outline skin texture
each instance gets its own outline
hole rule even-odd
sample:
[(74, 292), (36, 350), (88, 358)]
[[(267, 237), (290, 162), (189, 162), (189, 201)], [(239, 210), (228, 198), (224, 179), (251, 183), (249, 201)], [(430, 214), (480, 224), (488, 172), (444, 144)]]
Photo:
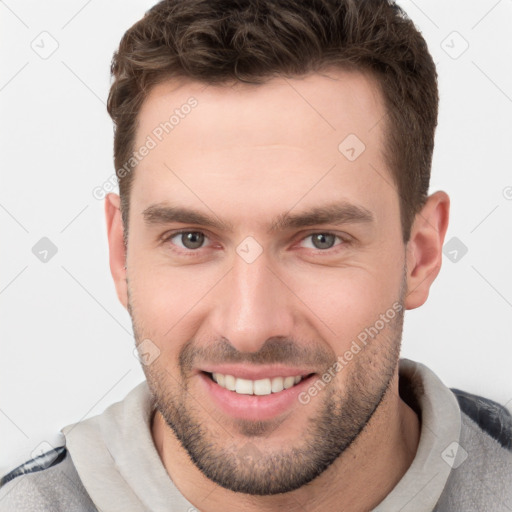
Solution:
[[(120, 302), (130, 311), (137, 344), (149, 339), (159, 357), (143, 368), (158, 408), (151, 427), (155, 445), (171, 479), (187, 499), (201, 511), (335, 510), (343, 502), (345, 510), (367, 510), (377, 505), (393, 488), (413, 461), (419, 437), (419, 418), (398, 396), (398, 361), (404, 310), (421, 307), (440, 268), (450, 202), (444, 191), (431, 195), (413, 225), (410, 241), (404, 246), (401, 233), (399, 199), (383, 155), (385, 109), (373, 79), (355, 71), (333, 70), (297, 79), (275, 78), (263, 85), (206, 86), (200, 83), (169, 81), (153, 88), (140, 111), (136, 147), (140, 147), (160, 124), (193, 95), (198, 104), (137, 164), (130, 203), (128, 246), (124, 246), (118, 195), (110, 194), (105, 203), (112, 273)], [(298, 401), (264, 422), (234, 418), (218, 408), (206, 391), (199, 370), (210, 363), (241, 362), (252, 368), (282, 364), (320, 375), (350, 348), (359, 335), (397, 305), (402, 308), (307, 405)], [(321, 222), (309, 226), (268, 229), (277, 218), (340, 202), (366, 211), (372, 220), (348, 219), (341, 223)], [(188, 222), (146, 223), (144, 212), (153, 205), (191, 208), (230, 226), (214, 227)], [(355, 134), (366, 147), (352, 162), (337, 148), (349, 134)], [(198, 249), (187, 248), (175, 232), (182, 229), (206, 235)], [(262, 252), (250, 263), (236, 251), (250, 235)], [(325, 233), (328, 247), (314, 245), (314, 234)]]

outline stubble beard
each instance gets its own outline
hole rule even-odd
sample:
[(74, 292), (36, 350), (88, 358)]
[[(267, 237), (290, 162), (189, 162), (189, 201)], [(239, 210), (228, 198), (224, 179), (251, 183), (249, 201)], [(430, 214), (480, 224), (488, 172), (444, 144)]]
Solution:
[[(389, 389), (398, 365), (403, 324), (403, 293), (399, 299), (402, 308), (383, 331), (367, 344), (341, 372), (344, 376), (343, 387), (338, 386), (341, 379), (335, 379), (309, 402), (317, 413), (308, 418), (304, 431), (297, 440), (290, 440), (290, 445), (276, 450), (265, 450), (265, 441), (288, 417), (266, 421), (236, 420), (224, 425), (206, 415), (205, 409), (198, 405), (202, 397), (193, 397), (188, 388), (190, 359), (198, 348), (191, 342), (185, 344), (180, 354), (180, 376), (173, 375), (156, 362), (143, 368), (155, 405), (174, 435), (203, 474), (213, 482), (231, 491), (262, 496), (289, 492), (304, 486), (320, 475), (350, 447), (370, 421)], [(138, 328), (133, 308), (128, 304), (137, 344), (146, 337)], [(272, 346), (279, 352), (279, 344), (271, 344), (262, 364), (272, 357)], [(309, 404), (293, 409), (293, 414), (308, 413)], [(252, 360), (257, 360), (259, 354), (251, 354)], [(284, 362), (280, 353), (278, 362)]]

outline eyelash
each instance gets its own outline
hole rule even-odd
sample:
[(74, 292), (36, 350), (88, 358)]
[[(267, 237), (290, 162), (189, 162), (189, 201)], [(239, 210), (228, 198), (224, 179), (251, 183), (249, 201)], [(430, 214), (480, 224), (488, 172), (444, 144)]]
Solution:
[[(320, 253), (332, 254), (341, 249), (336, 249), (337, 247), (350, 245), (351, 241), (348, 237), (344, 237), (328, 231), (316, 231), (308, 234), (299, 240), (301, 242), (317, 234), (332, 235), (341, 242), (328, 249), (316, 249), (306, 248), (308, 249)], [(162, 243), (165, 244), (178, 235), (189, 233), (198, 233), (202, 234), (207, 238), (209, 238), (207, 234), (202, 231), (190, 229), (185, 230), (180, 230), (165, 234), (162, 238)], [(190, 257), (199, 256), (200, 249), (205, 247), (201, 247), (197, 249), (172, 249), (173, 251), (185, 256)]]

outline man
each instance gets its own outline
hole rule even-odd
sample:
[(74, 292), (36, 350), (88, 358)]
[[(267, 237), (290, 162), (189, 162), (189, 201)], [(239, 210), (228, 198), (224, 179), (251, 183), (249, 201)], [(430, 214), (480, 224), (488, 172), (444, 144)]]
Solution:
[(512, 421), (509, 411), (492, 401), (445, 387), (426, 366), (399, 358), (404, 311), (422, 306), (440, 269), (450, 203), (445, 192), (428, 193), (438, 101), (436, 71), (423, 38), (398, 7), (385, 1), (172, 0), (159, 3), (125, 34), (112, 64), (113, 81), (108, 106), (116, 127), (114, 150), (121, 195), (109, 194), (105, 203), (111, 269), (119, 299), (129, 312), (147, 381), (99, 416), (63, 428), (67, 445), (27, 463), (4, 477), (0, 497), (0, 510), (203, 511), (449, 511), (510, 510), (512, 506)]

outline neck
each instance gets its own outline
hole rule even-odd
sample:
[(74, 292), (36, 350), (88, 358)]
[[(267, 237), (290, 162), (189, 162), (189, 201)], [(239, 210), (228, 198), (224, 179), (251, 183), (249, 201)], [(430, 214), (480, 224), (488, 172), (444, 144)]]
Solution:
[(372, 417), (370, 421), (350, 447), (323, 473), (309, 484), (292, 492), (269, 496), (254, 496), (233, 492), (223, 488), (206, 478), (193, 463), (158, 411), (154, 414), (152, 432), (156, 448), (165, 467), (174, 484), (190, 503), (203, 512), (233, 512), (241, 510), (249, 512), (271, 512), (285, 510), (292, 512), (307, 510), (311, 512), (340, 509), (338, 504), (343, 503), (343, 509), (356, 512), (374, 508), (388, 495), (405, 473), (414, 459), (419, 440), (420, 425), (417, 415), (398, 395), (398, 371), (386, 395)]

